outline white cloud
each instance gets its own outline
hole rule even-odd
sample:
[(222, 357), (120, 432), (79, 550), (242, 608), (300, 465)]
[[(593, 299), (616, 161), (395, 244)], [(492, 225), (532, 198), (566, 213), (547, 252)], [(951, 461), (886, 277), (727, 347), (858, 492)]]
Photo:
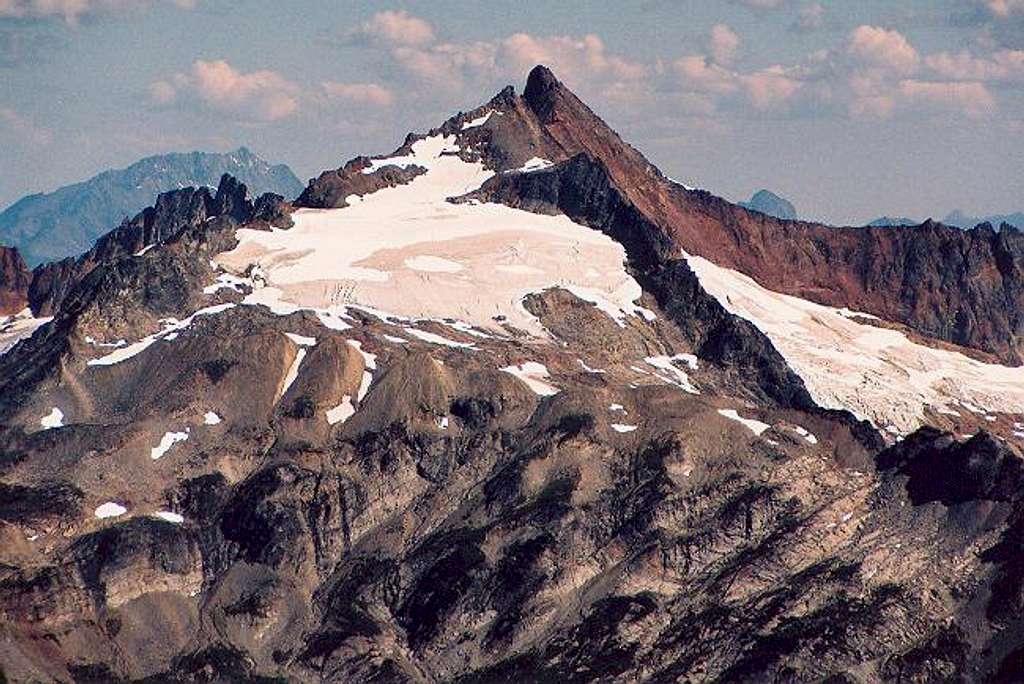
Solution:
[(166, 105), (183, 97), (193, 98), (208, 107), (245, 120), (260, 121), (275, 121), (291, 115), (297, 110), (299, 88), (275, 71), (261, 70), (245, 73), (240, 71), (224, 60), (203, 61), (197, 59), (189, 72), (176, 74), (172, 79), (157, 81), (150, 85), (150, 98), (156, 104)]
[(344, 101), (352, 104), (376, 107), (388, 107), (394, 104), (394, 95), (391, 90), (377, 83), (341, 83), (328, 81), (321, 84), (322, 91), (330, 98)]
[(740, 77), (751, 103), (757, 110), (768, 110), (787, 103), (800, 89), (802, 85), (800, 81), (790, 75), (779, 65)]
[(390, 10), (378, 13), (360, 26), (357, 35), (383, 45), (390, 46), (421, 47), (435, 42), (435, 35), (433, 27), (428, 21), (410, 15), (402, 10), (394, 11)]
[(730, 27), (724, 24), (718, 24), (712, 27), (709, 39), (708, 50), (710, 54), (716, 63), (724, 65), (728, 65), (734, 62), (740, 43), (740, 38)]
[(862, 24), (850, 34), (847, 50), (849, 54), (866, 65), (900, 74), (911, 74), (917, 69), (920, 58), (917, 51), (903, 35), (897, 31)]
[(693, 91), (723, 95), (735, 92), (738, 88), (735, 76), (731, 71), (711, 62), (706, 56), (700, 55), (682, 57), (675, 61), (672, 66), (683, 87)]
[(966, 50), (956, 53), (942, 52), (927, 56), (925, 60), (926, 65), (939, 77), (956, 81), (1001, 81), (1024, 82), (1024, 50), (1000, 50), (993, 53), (987, 58), (977, 57)]
[(972, 118), (978, 118), (991, 114), (996, 108), (995, 100), (984, 84), (977, 82), (930, 82), (908, 79), (900, 82), (900, 93), (909, 103), (929, 106), (944, 111), (961, 112)]

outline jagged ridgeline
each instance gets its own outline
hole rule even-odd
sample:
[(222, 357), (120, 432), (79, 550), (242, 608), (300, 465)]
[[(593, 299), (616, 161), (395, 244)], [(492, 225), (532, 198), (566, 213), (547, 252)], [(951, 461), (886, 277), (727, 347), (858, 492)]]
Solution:
[(7, 681), (611, 682), (772, 681), (1017, 681), (1023, 673), (1021, 443), (1024, 436), (1022, 237), (1014, 228), (838, 228), (775, 218), (674, 183), (625, 142), (544, 67), (534, 69), (522, 94), (511, 89), (380, 156), (356, 158), (315, 178), (293, 202), (272, 193), (253, 199), (243, 183), (226, 175), (217, 187), (171, 191), (74, 258), (29, 269), (15, 251), (0, 254), (0, 559), (0, 668)]

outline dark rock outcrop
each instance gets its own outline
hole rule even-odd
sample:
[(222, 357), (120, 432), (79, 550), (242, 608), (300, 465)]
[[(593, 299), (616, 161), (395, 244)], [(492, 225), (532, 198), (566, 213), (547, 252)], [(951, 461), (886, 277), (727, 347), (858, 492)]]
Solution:
[(31, 281), (31, 274), (17, 249), (13, 248), (0, 246), (0, 316), (5, 316), (17, 313), (24, 309), (28, 302), (28, 292)]

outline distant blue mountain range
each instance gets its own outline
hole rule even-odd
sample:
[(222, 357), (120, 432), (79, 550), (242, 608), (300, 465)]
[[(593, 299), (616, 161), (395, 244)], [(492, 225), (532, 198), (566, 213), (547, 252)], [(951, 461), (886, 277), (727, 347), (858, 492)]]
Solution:
[(115, 227), (127, 216), (131, 216), (152, 203), (159, 193), (188, 186), (217, 186), (221, 175), (228, 173), (245, 183), (253, 196), (272, 191), (292, 200), (303, 190), (303, 185), (287, 165), (272, 165), (244, 147), (228, 153), (176, 153), (147, 157), (123, 169), (105, 171), (85, 181), (62, 187), (54, 192), (29, 195), (17, 201), (0, 214), (0, 245), (16, 247), (30, 266), (79, 254), (89, 249), (97, 238)]

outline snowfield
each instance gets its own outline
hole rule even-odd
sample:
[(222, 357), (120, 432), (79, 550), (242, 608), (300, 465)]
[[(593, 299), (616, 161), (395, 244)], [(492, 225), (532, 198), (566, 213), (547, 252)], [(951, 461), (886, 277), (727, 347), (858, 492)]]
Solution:
[(406, 184), (347, 199), (350, 206), (339, 209), (300, 209), (292, 215), (295, 225), (287, 230), (262, 231), (246, 229), (237, 230), (238, 247), (215, 258), (219, 267), (239, 276), (256, 263), (263, 279), (245, 303), (266, 305), (276, 312), (303, 309), (340, 313), (347, 306), (366, 306), (409, 318), (456, 318), (479, 328), (501, 331), (494, 317), (503, 316), (513, 325), (538, 337), (548, 337), (541, 325), (518, 304), (527, 294), (558, 286), (574, 291), (598, 306), (620, 324), (628, 316), (650, 316), (634, 304), (642, 289), (624, 269), (625, 250), (611, 238), (562, 216), (539, 215), (491, 203), (451, 203), (446, 200), (479, 188), (493, 174), (479, 163), (467, 163), (456, 156), (455, 136), (432, 136), (415, 142), (409, 155), (373, 161), (367, 172), (390, 165), (426, 167), (427, 171)]
[[(954, 415), (954, 406), (979, 407), (978, 413), (989, 411), (1013, 413), (1024, 412), (1024, 369), (979, 362), (957, 352), (936, 349), (913, 342), (904, 333), (850, 320), (854, 312), (819, 305), (799, 298), (767, 290), (746, 275), (716, 265), (701, 257), (685, 256), (704, 289), (732, 313), (750, 321), (766, 335), (805, 384), (815, 401), (823, 407), (846, 409), (882, 428), (894, 428), (896, 434), (907, 434), (922, 424), (926, 408)], [(818, 441), (809, 433), (803, 437), (810, 443)]]

